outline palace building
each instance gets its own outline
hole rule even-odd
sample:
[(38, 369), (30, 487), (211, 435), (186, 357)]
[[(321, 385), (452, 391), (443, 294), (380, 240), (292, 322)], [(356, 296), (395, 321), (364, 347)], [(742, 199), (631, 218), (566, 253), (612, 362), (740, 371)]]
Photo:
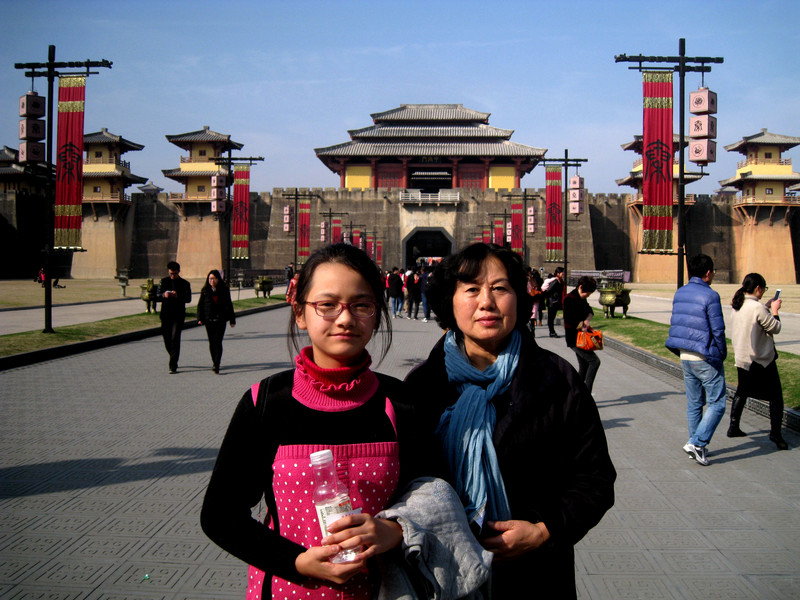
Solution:
[(519, 144), (510, 140), (514, 130), (500, 129), (488, 124), (490, 114), (469, 109), (460, 104), (404, 104), (387, 111), (371, 114), (373, 125), (348, 132), (352, 141), (315, 150), (317, 157), (340, 178), (340, 189), (397, 188), (418, 190), (423, 193), (437, 192), (443, 189), (471, 188), (480, 189), (520, 189), (520, 179), (532, 170), (543, 157), (547, 150)]

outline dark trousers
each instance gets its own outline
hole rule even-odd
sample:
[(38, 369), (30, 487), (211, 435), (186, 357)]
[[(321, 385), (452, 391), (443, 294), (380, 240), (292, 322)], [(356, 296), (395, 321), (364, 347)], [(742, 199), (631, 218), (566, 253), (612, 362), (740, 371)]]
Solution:
[(209, 348), (213, 366), (218, 369), (219, 367), (223, 350), (222, 342), (226, 330), (227, 322), (225, 321), (212, 321), (210, 322), (206, 322), (205, 325), (209, 343)]
[(180, 320), (162, 319), (161, 326), (162, 337), (164, 341), (165, 347), (169, 355), (169, 370), (177, 370), (180, 353), (180, 348), (183, 319)]
[(409, 319), (412, 319), (412, 310), (413, 312), (413, 318), (417, 320), (419, 311), (420, 304), (420, 300), (415, 299), (409, 296), (408, 300), (407, 313)]
[(575, 347), (571, 348), (576, 354), (579, 365), (579, 375), (584, 381), (589, 391), (592, 392), (594, 381), (601, 362), (595, 351), (589, 351)]
[(548, 307), (548, 323), (549, 333), (553, 334), (556, 333), (555, 328), (555, 319), (558, 312), (561, 308), (561, 304), (556, 304), (551, 302), (551, 303)]
[(781, 383), (775, 359), (766, 367), (754, 362), (748, 370), (737, 367), (738, 379), (738, 384), (736, 395), (745, 400), (749, 397), (769, 401), (771, 435), (781, 436), (781, 432), (784, 407)]

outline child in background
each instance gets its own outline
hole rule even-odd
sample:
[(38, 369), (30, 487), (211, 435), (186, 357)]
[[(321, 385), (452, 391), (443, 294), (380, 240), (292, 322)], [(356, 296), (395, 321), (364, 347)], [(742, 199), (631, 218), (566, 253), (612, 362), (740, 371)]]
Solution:
[[(252, 565), (247, 598), (321, 598), (344, 597), (368, 600), (376, 592), (366, 559), (400, 545), (403, 533), (397, 522), (373, 518), (409, 480), (419, 476), (432, 448), (416, 439), (409, 439), (415, 419), (402, 382), (370, 371), (371, 358), (365, 346), (383, 326), (383, 358), (392, 339), (381, 272), (363, 251), (343, 243), (320, 249), (305, 264), (299, 276), (290, 324), (290, 344), (297, 352), (294, 369), (271, 376), (244, 394), (227, 429), (206, 494), (200, 520), (205, 533), (225, 550)], [(340, 478), (348, 487), (353, 506), (363, 513), (343, 517), (328, 528), (339, 542), (325, 546), (331, 536), (322, 537), (312, 499), (314, 484), (309, 454), (331, 448)], [(336, 564), (328, 560), (341, 550), (363, 546), (354, 562)], [(251, 517), (251, 511), (264, 495), (267, 508), (265, 524)], [(299, 351), (298, 330), (306, 331), (311, 344)]]

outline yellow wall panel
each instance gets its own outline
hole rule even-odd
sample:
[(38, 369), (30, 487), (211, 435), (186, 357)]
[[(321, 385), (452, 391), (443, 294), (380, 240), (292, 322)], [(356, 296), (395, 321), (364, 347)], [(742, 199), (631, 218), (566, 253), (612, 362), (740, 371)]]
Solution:
[(491, 166), (489, 173), (489, 183), (488, 187), (496, 190), (499, 189), (511, 189), (515, 188), (515, 179), (516, 169), (512, 166)]
[(363, 189), (372, 187), (372, 168), (369, 166), (348, 166), (346, 171), (345, 182), (346, 189), (361, 188)]

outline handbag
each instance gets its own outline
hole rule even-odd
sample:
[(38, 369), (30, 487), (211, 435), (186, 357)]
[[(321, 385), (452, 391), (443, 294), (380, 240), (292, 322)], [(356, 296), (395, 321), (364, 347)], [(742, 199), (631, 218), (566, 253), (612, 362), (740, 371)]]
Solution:
[(603, 342), (602, 331), (592, 330), (591, 329), (587, 331), (578, 331), (576, 343), (576, 347), (588, 351), (603, 350)]

